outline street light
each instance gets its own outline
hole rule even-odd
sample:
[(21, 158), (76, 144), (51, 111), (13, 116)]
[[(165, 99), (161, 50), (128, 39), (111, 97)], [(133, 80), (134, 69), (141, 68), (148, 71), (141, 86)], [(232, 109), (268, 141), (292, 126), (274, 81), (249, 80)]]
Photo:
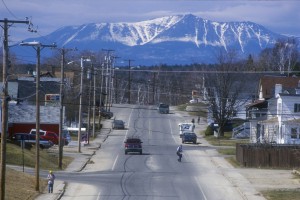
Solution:
[(79, 117), (78, 134), (78, 151), (80, 154), (81, 150), (81, 132), (82, 116), (82, 101), (83, 85), (83, 66), (84, 62), (90, 62), (91, 60), (89, 59), (81, 58), (81, 74), (80, 91), (80, 95), (79, 112)]
[(19, 44), (22, 46), (31, 46), (36, 50), (37, 54), (36, 74), (36, 163), (35, 167), (36, 173), (36, 183), (35, 187), (36, 191), (39, 191), (39, 153), (40, 133), (40, 111), (39, 94), (40, 74), (40, 52), (43, 48), (48, 47), (55, 48), (56, 46), (55, 44), (51, 45), (44, 45), (39, 42), (33, 41), (35, 42), (23, 42)]

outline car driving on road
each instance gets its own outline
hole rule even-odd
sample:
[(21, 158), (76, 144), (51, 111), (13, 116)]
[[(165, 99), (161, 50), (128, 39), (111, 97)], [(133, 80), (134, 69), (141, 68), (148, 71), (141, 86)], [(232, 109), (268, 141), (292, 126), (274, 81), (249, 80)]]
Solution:
[(143, 143), (140, 138), (136, 137), (129, 137), (124, 141), (125, 145), (125, 154), (128, 154), (129, 152), (133, 152), (142, 154), (142, 143)]

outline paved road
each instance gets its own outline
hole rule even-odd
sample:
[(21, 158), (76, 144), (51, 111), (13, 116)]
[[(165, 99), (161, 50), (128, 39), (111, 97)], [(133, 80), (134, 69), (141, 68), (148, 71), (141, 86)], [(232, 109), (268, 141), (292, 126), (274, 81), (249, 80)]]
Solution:
[[(178, 123), (185, 121), (190, 122), (192, 117), (185, 114), (176, 113), (171, 110), (171, 114), (159, 114), (155, 108), (143, 106), (123, 105), (111, 108), (117, 119), (123, 119), (126, 123), (126, 130), (114, 130), (107, 132), (107, 136), (101, 145), (101, 149), (97, 150), (95, 154), (83, 170), (79, 173), (63, 173), (59, 176), (67, 182), (66, 191), (61, 199), (68, 200), (75, 200), (79, 199), (92, 200), (118, 200), (122, 199), (141, 200), (170, 200), (183, 199), (191, 200), (195, 199), (199, 200), (238, 199), (264, 199), (251, 186), (247, 180), (233, 170), (229, 170), (223, 171), (224, 167), (230, 169), (227, 163), (222, 157), (218, 157), (216, 151), (200, 139), (198, 144), (184, 144), (184, 157), (181, 163), (177, 161), (176, 148), (181, 142), (179, 136)], [(134, 154), (124, 155), (124, 139), (128, 136), (140, 136), (143, 142), (143, 155)], [(110, 122), (108, 119), (105, 126), (109, 126)]]

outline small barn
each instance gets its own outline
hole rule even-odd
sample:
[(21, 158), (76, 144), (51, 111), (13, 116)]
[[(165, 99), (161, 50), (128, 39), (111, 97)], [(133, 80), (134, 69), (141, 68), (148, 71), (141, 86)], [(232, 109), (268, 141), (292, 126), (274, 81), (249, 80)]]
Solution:
[[(9, 103), (8, 114), (8, 131), (10, 136), (16, 133), (29, 133), (31, 129), (37, 128), (36, 127), (36, 106), (34, 105), (11, 104), (10, 105)], [(40, 106), (40, 129), (44, 130), (51, 131), (58, 133), (59, 132), (60, 114), (60, 107), (54, 106)]]

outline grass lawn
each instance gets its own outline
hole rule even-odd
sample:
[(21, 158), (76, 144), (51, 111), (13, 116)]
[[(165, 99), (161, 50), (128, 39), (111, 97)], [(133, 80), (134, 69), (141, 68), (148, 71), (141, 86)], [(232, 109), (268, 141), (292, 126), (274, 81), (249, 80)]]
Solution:
[[(6, 189), (6, 195), (5, 200), (16, 200), (20, 199), (32, 200), (40, 193), (35, 190), (35, 176), (30, 175), (22, 172), (16, 171), (6, 166), (6, 181), (5, 185)], [(13, 144), (7, 143), (7, 150), (6, 162), (7, 164), (18, 165), (23, 166), (23, 160), (24, 162), (24, 166), (35, 168), (36, 157), (35, 146), (30, 150), (25, 149), (23, 150), (18, 146)], [(58, 165), (58, 153), (51, 153), (45, 149), (40, 151), (40, 169), (49, 170), (49, 169), (54, 170), (59, 170)], [(65, 168), (72, 162), (73, 158), (69, 157), (63, 157), (63, 169)], [(47, 181), (41, 177), (40, 182), (40, 191), (43, 191), (47, 185)]]
[(205, 138), (211, 145), (218, 146), (230, 146), (235, 148), (236, 144), (239, 143), (249, 143), (249, 139), (241, 139), (235, 140), (237, 139), (231, 139), (232, 135), (232, 133), (230, 132), (225, 132), (223, 137), (220, 137), (218, 138), (212, 135), (208, 136), (205, 136)]
[(298, 189), (283, 189), (281, 190), (271, 190), (263, 191), (261, 192), (266, 199), (269, 200), (280, 200), (284, 199), (293, 200), (299, 200), (300, 196), (300, 190)]
[[(218, 138), (217, 138), (213, 136), (205, 136), (205, 139), (212, 145), (216, 146), (216, 147), (220, 146), (221, 147), (216, 150), (221, 154), (227, 156), (225, 159), (234, 167), (240, 167), (240, 164), (237, 162), (235, 157), (236, 153), (236, 144), (239, 143), (248, 143), (249, 139), (241, 140), (234, 140), (230, 139), (231, 137), (231, 133), (229, 133), (231, 132), (225, 133), (224, 137)], [(270, 190), (260, 191), (267, 200), (280, 200), (284, 199), (293, 200), (298, 200), (300, 196), (300, 190), (296, 189), (284, 189), (280, 190)]]

